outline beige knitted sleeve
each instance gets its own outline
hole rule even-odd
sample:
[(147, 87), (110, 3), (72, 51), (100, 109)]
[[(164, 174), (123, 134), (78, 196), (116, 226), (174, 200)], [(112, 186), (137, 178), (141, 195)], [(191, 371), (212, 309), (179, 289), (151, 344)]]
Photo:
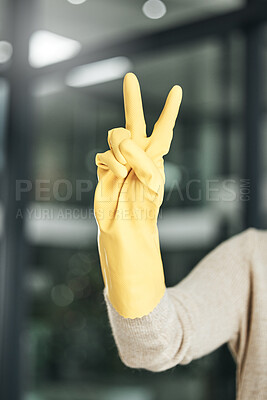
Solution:
[(135, 368), (142, 368), (154, 371), (162, 371), (179, 364), (184, 364), (209, 353), (225, 343), (237, 337), (239, 331), (239, 327), (246, 310), (249, 294), (251, 262), (254, 245), (255, 229), (250, 229), (224, 242), (207, 255), (193, 270), (187, 277), (174, 287), (166, 289), (164, 297), (150, 314), (141, 318), (133, 319), (125, 319), (116, 312), (105, 295), (109, 318), (116, 344), (122, 361), (128, 366)]

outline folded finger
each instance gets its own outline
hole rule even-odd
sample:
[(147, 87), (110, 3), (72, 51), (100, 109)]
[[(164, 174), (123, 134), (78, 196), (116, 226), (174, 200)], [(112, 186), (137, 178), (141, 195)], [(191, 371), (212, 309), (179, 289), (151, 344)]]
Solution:
[(161, 175), (157, 168), (151, 159), (147, 155), (133, 140), (129, 139), (124, 139), (121, 143), (119, 147), (121, 152), (129, 165), (134, 171), (139, 180), (157, 194), (163, 182)]
[(126, 177), (128, 172), (126, 167), (118, 162), (116, 158), (114, 156), (111, 150), (108, 150), (107, 152), (101, 153), (96, 154), (95, 162), (98, 167), (103, 169), (110, 170), (119, 178), (124, 178)]
[(124, 128), (117, 128), (110, 130), (108, 133), (108, 142), (110, 147), (113, 151), (114, 155), (119, 163), (124, 164), (124, 165), (127, 163), (121, 152), (119, 148), (119, 145), (123, 140), (131, 137), (130, 131)]

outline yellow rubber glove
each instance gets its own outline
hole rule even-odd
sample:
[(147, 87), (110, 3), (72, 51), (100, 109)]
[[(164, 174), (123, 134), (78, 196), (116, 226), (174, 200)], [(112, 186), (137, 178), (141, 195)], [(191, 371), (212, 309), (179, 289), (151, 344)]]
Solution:
[(101, 267), (108, 298), (119, 314), (126, 318), (134, 318), (141, 317), (150, 313), (163, 297), (165, 290), (165, 282), (158, 235), (157, 222), (158, 213), (163, 199), (165, 179), (163, 157), (169, 150), (173, 134), (174, 127), (182, 97), (182, 89), (178, 86), (174, 86), (169, 93), (163, 110), (150, 137), (146, 137), (146, 128), (139, 84), (135, 74), (129, 73), (125, 76), (123, 86), (126, 128), (117, 128), (108, 132), (109, 151), (96, 155), (96, 163), (98, 167), (98, 177), (99, 181), (95, 193), (95, 201), (94, 208), (99, 230), (98, 241)]

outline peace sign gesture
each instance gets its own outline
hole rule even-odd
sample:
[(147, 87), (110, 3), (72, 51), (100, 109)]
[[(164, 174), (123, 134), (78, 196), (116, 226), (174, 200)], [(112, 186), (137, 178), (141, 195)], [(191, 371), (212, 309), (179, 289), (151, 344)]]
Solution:
[[(168, 153), (173, 135), (173, 130), (178, 113), (182, 97), (182, 89), (177, 85), (172, 88), (166, 100), (165, 105), (158, 120), (155, 124), (151, 136), (147, 138), (140, 87), (136, 76), (132, 73), (128, 73), (124, 79), (123, 85), (125, 118), (125, 128), (118, 128), (110, 130), (108, 134), (108, 141), (110, 148), (107, 152), (96, 155), (96, 163), (98, 167), (98, 171), (99, 183), (109, 171), (109, 179), (106, 177), (103, 183), (107, 183), (111, 191), (110, 193), (106, 193), (102, 200), (109, 198), (115, 200), (118, 206), (116, 195), (121, 191), (122, 179), (130, 183), (134, 174), (143, 185), (159, 195), (162, 194), (164, 180), (163, 161), (162, 157)], [(112, 186), (106, 180), (113, 180)], [(101, 195), (105, 190), (102, 184)], [(127, 187), (128, 192), (131, 188)], [(95, 199), (101, 201), (98, 197)]]
[(108, 142), (111, 150), (96, 155), (96, 161), (99, 181), (95, 193), (95, 214), (99, 229), (98, 241), (101, 266), (108, 297), (115, 308), (122, 316), (129, 318), (140, 317), (150, 312), (163, 296), (165, 289), (164, 276), (161, 258), (157, 226), (157, 216), (163, 199), (165, 175), (164, 176), (163, 156), (168, 153), (173, 135), (173, 130), (182, 97), (182, 91), (179, 86), (175, 86), (171, 89), (162, 112), (154, 127), (151, 137), (147, 137), (140, 89), (138, 81), (134, 74), (130, 73), (125, 76), (123, 88), (126, 127), (113, 129), (108, 132)]

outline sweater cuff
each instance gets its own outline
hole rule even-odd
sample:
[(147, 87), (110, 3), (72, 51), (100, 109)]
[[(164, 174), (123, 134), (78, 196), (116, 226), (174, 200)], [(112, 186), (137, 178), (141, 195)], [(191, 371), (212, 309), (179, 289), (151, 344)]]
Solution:
[(164, 294), (160, 301), (156, 306), (149, 314), (144, 316), (140, 318), (135, 318), (133, 319), (129, 318), (125, 318), (118, 313), (109, 300), (106, 288), (104, 290), (104, 296), (107, 307), (108, 313), (111, 323), (115, 322), (117, 327), (119, 324), (123, 328), (124, 326), (128, 330), (130, 329), (137, 330), (147, 324), (150, 325), (153, 321), (162, 322), (166, 322), (160, 320), (165, 320), (170, 306), (169, 301), (167, 288)]

